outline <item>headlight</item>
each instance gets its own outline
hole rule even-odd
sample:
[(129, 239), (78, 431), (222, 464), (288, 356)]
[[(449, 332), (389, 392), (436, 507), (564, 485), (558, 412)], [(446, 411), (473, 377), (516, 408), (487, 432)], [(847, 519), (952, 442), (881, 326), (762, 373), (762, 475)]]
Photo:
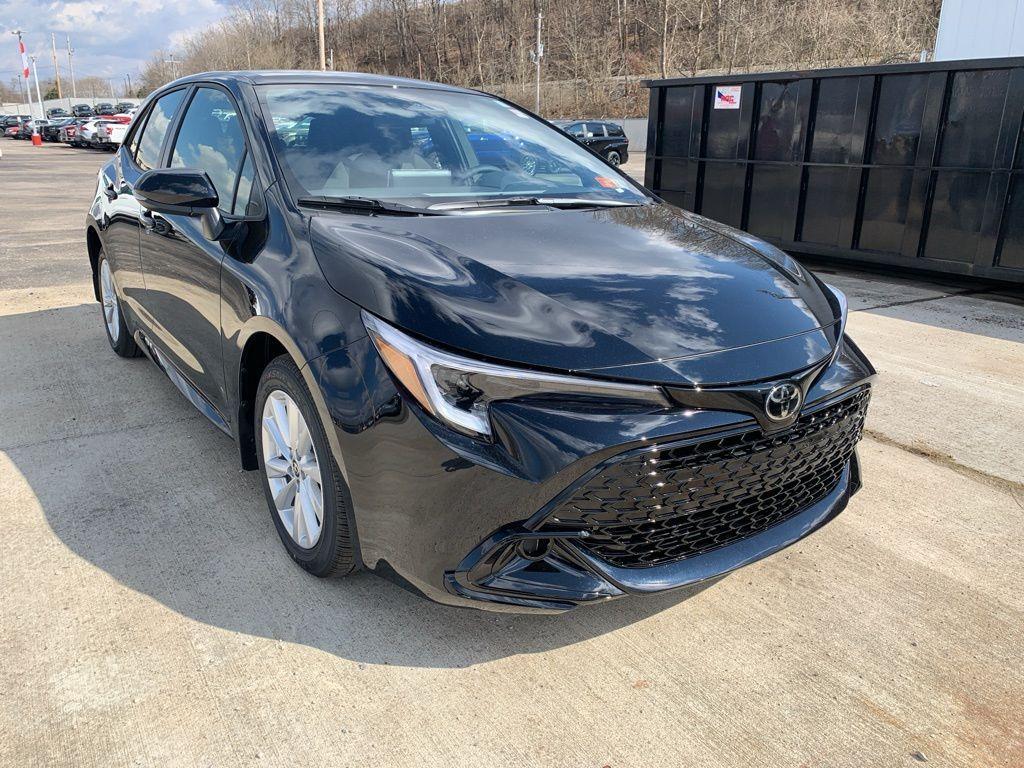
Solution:
[(834, 351), (830, 360), (830, 364), (834, 362), (839, 356), (841, 349), (849, 312), (848, 307), (848, 301), (844, 292), (830, 284), (822, 282), (821, 284), (831, 293), (835, 300), (835, 305), (839, 318), (840, 327), (837, 336), (838, 340)]
[(411, 337), (363, 311), (362, 319), (378, 352), (390, 371), (402, 384), (410, 395), (430, 414), (461, 432), (481, 436), (490, 436), (491, 430), (488, 409), (492, 402), (532, 395), (554, 394), (670, 408), (669, 402), (659, 387), (613, 383), (512, 368), (476, 361), (436, 349)]

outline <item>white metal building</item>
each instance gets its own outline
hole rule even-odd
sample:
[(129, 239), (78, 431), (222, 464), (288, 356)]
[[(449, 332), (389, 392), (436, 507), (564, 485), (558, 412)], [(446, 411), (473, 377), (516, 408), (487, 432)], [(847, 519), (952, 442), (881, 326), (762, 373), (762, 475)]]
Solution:
[(934, 58), (940, 60), (951, 60), (1019, 56), (1024, 55), (1024, 0), (943, 0), (941, 11)]

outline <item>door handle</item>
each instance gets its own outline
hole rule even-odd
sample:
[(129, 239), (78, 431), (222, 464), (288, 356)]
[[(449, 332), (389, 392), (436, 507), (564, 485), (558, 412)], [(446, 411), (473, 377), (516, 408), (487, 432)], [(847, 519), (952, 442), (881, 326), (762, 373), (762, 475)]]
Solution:
[(117, 199), (118, 193), (115, 189), (113, 181), (108, 181), (104, 187), (102, 191), (105, 196), (109, 201), (113, 201)]

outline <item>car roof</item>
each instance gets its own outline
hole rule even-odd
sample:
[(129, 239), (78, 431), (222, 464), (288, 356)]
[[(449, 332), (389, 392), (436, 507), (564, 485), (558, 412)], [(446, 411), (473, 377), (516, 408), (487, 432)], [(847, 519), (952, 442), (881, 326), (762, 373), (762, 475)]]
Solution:
[(465, 93), (479, 93), (479, 91), (428, 81), (382, 75), (348, 72), (304, 70), (256, 70), (254, 71), (214, 71), (194, 74), (177, 79), (163, 88), (195, 82), (243, 82), (253, 85), (325, 84), (370, 85), (398, 87), (422, 88)]

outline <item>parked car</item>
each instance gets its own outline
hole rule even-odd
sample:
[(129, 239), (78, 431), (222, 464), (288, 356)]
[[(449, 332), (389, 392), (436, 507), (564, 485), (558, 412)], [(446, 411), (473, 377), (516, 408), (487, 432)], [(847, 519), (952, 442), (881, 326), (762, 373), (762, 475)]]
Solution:
[(115, 150), (122, 142), (129, 128), (129, 124), (124, 122), (109, 120), (97, 121), (93, 135), (92, 146), (98, 149), (106, 149)]
[(78, 146), (77, 141), (77, 133), (80, 125), (92, 118), (74, 118), (69, 122), (60, 128), (59, 135), (59, 140), (64, 143), (67, 143), (73, 146)]
[(132, 110), (136, 109), (138, 107), (134, 102), (122, 101), (114, 105), (114, 110), (115, 114), (123, 114), (128, 113)]
[(76, 146), (97, 147), (97, 135), (96, 137), (97, 128), (106, 121), (97, 117), (87, 120), (79, 125), (76, 134)]
[(56, 142), (60, 141), (60, 132), (62, 128), (72, 122), (74, 118), (68, 117), (49, 120), (48, 124), (41, 130), (42, 137), (44, 141)]
[(26, 120), (31, 118), (27, 115), (7, 115), (0, 124), (0, 127), (2, 127), (3, 135), (12, 138), (19, 138), (21, 125)]
[(72, 107), (72, 112), (75, 117), (87, 117), (93, 115), (93, 110), (91, 106), (87, 104), (77, 104)]
[(113, 103), (104, 102), (94, 105), (92, 114), (100, 116), (112, 115), (117, 112)]
[[(668, 205), (549, 124), (496, 97), (448, 86), (373, 75), (283, 72), (194, 74), (153, 93), (114, 158), (101, 169), (85, 235), (102, 325), (117, 356), (147, 355), (212, 423), (235, 440), (243, 468), (258, 470), (272, 520), (289, 557), (315, 576), (341, 575), (369, 567), (441, 602), (501, 610), (552, 611), (707, 582), (795, 543), (836, 517), (862, 482), (856, 452), (875, 371), (845, 333), (846, 299), (783, 252), (753, 236)], [(481, 162), (466, 136), (482, 133), (541, 154), (536, 170)], [(309, 125), (283, 142), (276, 126)]]
[(57, 107), (59, 108), (52, 108), (47, 110), (46, 113), (48, 119), (58, 119), (68, 117), (71, 115), (65, 109)]
[(622, 127), (614, 123), (602, 121), (555, 121), (555, 124), (606, 159), (611, 164), (617, 166), (628, 161), (628, 140)]
[(41, 134), (50, 121), (39, 119), (29, 119), (22, 122), (20, 128), (17, 138), (24, 139), (31, 139), (33, 134), (37, 132)]

